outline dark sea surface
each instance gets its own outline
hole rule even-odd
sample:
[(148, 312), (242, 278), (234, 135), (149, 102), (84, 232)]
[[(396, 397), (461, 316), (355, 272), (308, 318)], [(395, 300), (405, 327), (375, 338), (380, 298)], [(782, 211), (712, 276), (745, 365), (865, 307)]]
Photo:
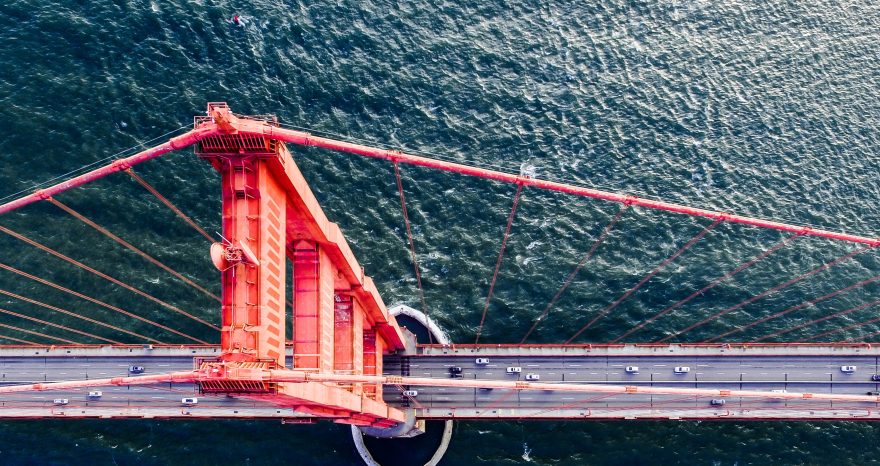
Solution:
[[(472, 164), (720, 210), (875, 236), (880, 225), (878, 162), (880, 158), (880, 5), (873, 1), (514, 1), (290, 1), (4, 0), (0, 10), (0, 198), (106, 158), (128, 154), (162, 134), (183, 132), (211, 101), (227, 101), (237, 114), (275, 113), (284, 124)], [(444, 465), (523, 465), (526, 446), (535, 465), (613, 465), (880, 464), (880, 430), (869, 423), (555, 422), (460, 422)], [(109, 421), (10, 421), (0, 426), (0, 464), (142, 465), (358, 465), (346, 425), (290, 426), (268, 421)], [(457, 342), (473, 342), (515, 187), (402, 165), (429, 311)], [(615, 204), (528, 189), (523, 192), (481, 342), (518, 342), (618, 208)], [(327, 151), (292, 148), (296, 159), (331, 220), (336, 221), (388, 303), (419, 304), (391, 165)], [(529, 340), (561, 343), (710, 222), (636, 208), (627, 213)], [(219, 276), (208, 260), (206, 242), (125, 175), (119, 174), (59, 196), (62, 201), (216, 292)], [(575, 341), (607, 342), (786, 237), (780, 233), (722, 224)], [(2, 217), (1, 223), (205, 318), (219, 322), (217, 304), (45, 202)], [(627, 338), (651, 342), (854, 249), (855, 245), (805, 237)], [(215, 342), (215, 333), (3, 234), (1, 261)], [(187, 149), (138, 166), (135, 170), (211, 232), (219, 230), (218, 176)], [(877, 274), (879, 260), (870, 251), (677, 338), (694, 343)], [(1, 270), (1, 287), (174, 343), (179, 339)], [(879, 298), (873, 283), (728, 337), (746, 341)], [(112, 338), (116, 335), (22, 301), (3, 298), (1, 306)], [(877, 306), (785, 335), (796, 340), (875, 317)], [(85, 338), (4, 315), (0, 322), (79, 341)], [(830, 336), (826, 340), (878, 340), (874, 323)], [(53, 340), (3, 329), (0, 334), (49, 344)]]

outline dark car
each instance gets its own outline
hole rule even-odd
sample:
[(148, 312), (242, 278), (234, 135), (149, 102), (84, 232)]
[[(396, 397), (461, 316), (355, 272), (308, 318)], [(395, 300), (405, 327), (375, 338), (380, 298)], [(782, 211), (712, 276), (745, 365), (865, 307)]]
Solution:
[(132, 365), (128, 367), (128, 372), (132, 374), (139, 374), (144, 372), (145, 370), (143, 366)]
[(449, 367), (449, 373), (451, 377), (456, 378), (461, 378), (462, 376), (462, 368), (458, 366), (451, 366), (453, 367)]
[(872, 375), (871, 378), (872, 381), (880, 381), (880, 374), (874, 374), (876, 375)]
[(867, 395), (880, 396), (880, 391), (869, 391), (868, 390)]

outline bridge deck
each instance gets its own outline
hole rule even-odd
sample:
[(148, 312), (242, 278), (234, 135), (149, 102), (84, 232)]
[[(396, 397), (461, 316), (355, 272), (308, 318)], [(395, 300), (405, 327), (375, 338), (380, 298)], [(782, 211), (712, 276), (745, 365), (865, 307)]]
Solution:
[[(757, 390), (785, 390), (792, 392), (864, 394), (880, 390), (880, 384), (871, 380), (872, 375), (880, 373), (880, 349), (867, 345), (673, 345), (551, 346), (466, 345), (462, 346), (420, 346), (418, 357), (386, 358), (385, 368), (388, 374), (406, 374), (418, 377), (450, 377), (449, 366), (462, 367), (462, 378), (496, 380), (524, 380), (527, 374), (538, 374), (541, 382), (611, 384), (615, 385)], [(637, 394), (577, 394), (548, 391), (485, 390), (469, 388), (420, 387), (416, 398), (402, 397), (398, 388), (389, 385), (385, 391), (386, 400), (416, 407), (419, 417), (477, 419), (508, 418), (541, 419), (622, 419), (645, 418), (668, 419), (843, 419), (880, 420), (880, 406), (874, 403), (726, 398), (724, 406), (713, 406), (706, 397)], [(683, 375), (674, 373), (675, 366), (687, 366), (691, 371)], [(855, 373), (843, 373), (840, 368), (846, 365), (856, 366)], [(507, 374), (506, 367), (521, 367), (522, 373)], [(476, 365), (475, 358), (489, 358), (488, 365)], [(638, 374), (626, 373), (626, 366), (638, 366)]]
[[(539, 374), (541, 382), (758, 390), (782, 389), (794, 392), (863, 394), (880, 390), (880, 384), (871, 380), (872, 375), (880, 373), (880, 349), (868, 345), (704, 346), (669, 345), (568, 346), (483, 346), (420, 346), (418, 355), (385, 357), (386, 374), (439, 378), (450, 378), (449, 367), (462, 367), (462, 377), (474, 380), (523, 380), (527, 374)], [(472, 388), (419, 387), (416, 398), (403, 397), (399, 387), (388, 386), (384, 393), (390, 404), (414, 407), (418, 417), (476, 419), (511, 418), (536, 419), (821, 419), (880, 420), (878, 403), (727, 398), (724, 406), (712, 406), (705, 397), (638, 394), (577, 394), (549, 391), (484, 390)], [(199, 395), (195, 384), (172, 384), (103, 387), (101, 399), (89, 399), (87, 389), (4, 394), (0, 400), (0, 417), (170, 417), (283, 418), (307, 422), (310, 417), (253, 398)], [(193, 369), (193, 357), (211, 357), (219, 355), (218, 347), (157, 347), (150, 349), (135, 347), (98, 347), (0, 348), (0, 384), (17, 384), (126, 376), (130, 365), (145, 366), (145, 375)], [(198, 404), (188, 407), (180, 404), (183, 397), (198, 397)], [(687, 374), (674, 374), (675, 366), (691, 367)], [(843, 373), (840, 367), (848, 365), (856, 366), (855, 373)], [(520, 374), (507, 374), (506, 367), (522, 367)], [(52, 404), (56, 398), (69, 399), (65, 407)], [(625, 366), (638, 366), (638, 374), (626, 373)], [(475, 358), (489, 358), (489, 364), (477, 365)]]

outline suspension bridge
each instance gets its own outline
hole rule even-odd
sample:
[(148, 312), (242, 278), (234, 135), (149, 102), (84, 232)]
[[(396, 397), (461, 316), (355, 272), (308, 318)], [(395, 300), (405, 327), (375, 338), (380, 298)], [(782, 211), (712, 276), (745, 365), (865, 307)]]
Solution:
[[(846, 331), (880, 322), (876, 317), (808, 335), (803, 341), (778, 343), (788, 335), (880, 305), (878, 298), (745, 341), (736, 341), (743, 332), (842, 295), (863, 294), (880, 274), (780, 309), (696, 343), (677, 343), (684, 335), (844, 263), (869, 256), (880, 243), (877, 238), (692, 207), (332, 139), (285, 127), (273, 116), (238, 116), (224, 103), (209, 103), (206, 114), (196, 116), (191, 130), (146, 149), (65, 179), (51, 180), (34, 191), (7, 196), (0, 212), (5, 217), (32, 203), (49, 203), (213, 301), (220, 313), (186, 310), (86, 263), (87, 259), (62, 252), (5, 225), (0, 230), (20, 246), (6, 253), (0, 267), (9, 275), (67, 297), (63, 303), (0, 289), (9, 303), (27, 303), (64, 319), (40, 319), (26, 312), (2, 308), (0, 359), (0, 417), (280, 418), (287, 422), (312, 422), (323, 419), (403, 436), (425, 419), (827, 419), (880, 420), (880, 348), (865, 342), (834, 341)], [(333, 150), (382, 160), (393, 167), (421, 309), (405, 309), (431, 325), (401, 174), (402, 166), (418, 166), (512, 185), (514, 193), (473, 342), (419, 342), (395, 317), (402, 308), (387, 309), (377, 286), (360, 265), (339, 227), (328, 219), (292, 157), (287, 144)], [(619, 206), (518, 342), (488, 343), (480, 340), (493, 319), (489, 311), (522, 194), (525, 190), (545, 190), (614, 203)], [(571, 337), (554, 345), (530, 342), (582, 269), (587, 268), (633, 207), (675, 213), (706, 222), (696, 233), (602, 308), (571, 323)], [(221, 277), (219, 295), (58, 199), (62, 193), (121, 171), (131, 177), (210, 244), (210, 259)], [(596, 342), (584, 342), (581, 336), (720, 226), (727, 223), (781, 232), (784, 237), (732, 268), (704, 278), (703, 286), (652, 312), (627, 331)], [(847, 252), (706, 317), (695, 316), (692, 323), (653, 341), (640, 341), (639, 332), (719, 285), (808, 236), (852, 245)], [(189, 147), (219, 173), (223, 232), (213, 236), (133, 169), (137, 164)], [(52, 257), (150, 302), (157, 313), (136, 312), (48, 278), (26, 263), (38, 254)], [(102, 309), (100, 317), (76, 310), (82, 302)]]

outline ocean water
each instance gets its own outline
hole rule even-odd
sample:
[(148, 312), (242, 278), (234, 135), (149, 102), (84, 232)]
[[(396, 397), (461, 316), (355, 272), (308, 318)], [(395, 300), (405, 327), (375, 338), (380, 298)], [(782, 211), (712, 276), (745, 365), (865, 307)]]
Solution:
[[(877, 164), (880, 159), (880, 7), (873, 1), (700, 1), (363, 1), (5, 0), (0, 11), (0, 198), (188, 127), (209, 101), (226, 101), (239, 114), (273, 113), (288, 125), (477, 165), (731, 212), (876, 236), (880, 219)], [(462, 422), (444, 465), (878, 464), (877, 427), (868, 423), (554, 422)], [(346, 427), (329, 424), (291, 426), (270, 422), (110, 421), (11, 421), (0, 426), (0, 464), (296, 464), (303, 465), (358, 465)], [(458, 342), (473, 342), (514, 191), (512, 186), (402, 166), (429, 312)], [(619, 206), (526, 188), (519, 206), (481, 342), (518, 342)], [(389, 164), (311, 149), (293, 148), (296, 160), (331, 219), (338, 223), (387, 302), (419, 305), (393, 173)], [(631, 208), (532, 336), (530, 342), (562, 342), (710, 222)], [(203, 240), (127, 177), (119, 174), (62, 195), (59, 199), (215, 292), (220, 288)], [(784, 238), (780, 233), (722, 224), (578, 338), (579, 342), (607, 342)], [(1, 223), (202, 317), (218, 320), (216, 304), (44, 202), (2, 217)], [(853, 245), (803, 238), (626, 339), (652, 342), (854, 249)], [(216, 334), (9, 237), (1, 237), (1, 261), (215, 342)], [(681, 336), (676, 341), (700, 341), (877, 274), (877, 255), (867, 252)], [(135, 169), (210, 232), (219, 230), (217, 175), (189, 151), (179, 151)], [(181, 340), (0, 270), (1, 287), (168, 341)], [(873, 283), (737, 334), (729, 340), (749, 340), (879, 298)], [(0, 306), (106, 336), (117, 336), (24, 302), (3, 298)], [(869, 308), (786, 335), (790, 342), (872, 318), (878, 308)], [(0, 322), (79, 341), (81, 337), (4, 315)], [(837, 333), (827, 340), (875, 340), (876, 324)], [(50, 343), (46, 338), (3, 330), (5, 335)]]

